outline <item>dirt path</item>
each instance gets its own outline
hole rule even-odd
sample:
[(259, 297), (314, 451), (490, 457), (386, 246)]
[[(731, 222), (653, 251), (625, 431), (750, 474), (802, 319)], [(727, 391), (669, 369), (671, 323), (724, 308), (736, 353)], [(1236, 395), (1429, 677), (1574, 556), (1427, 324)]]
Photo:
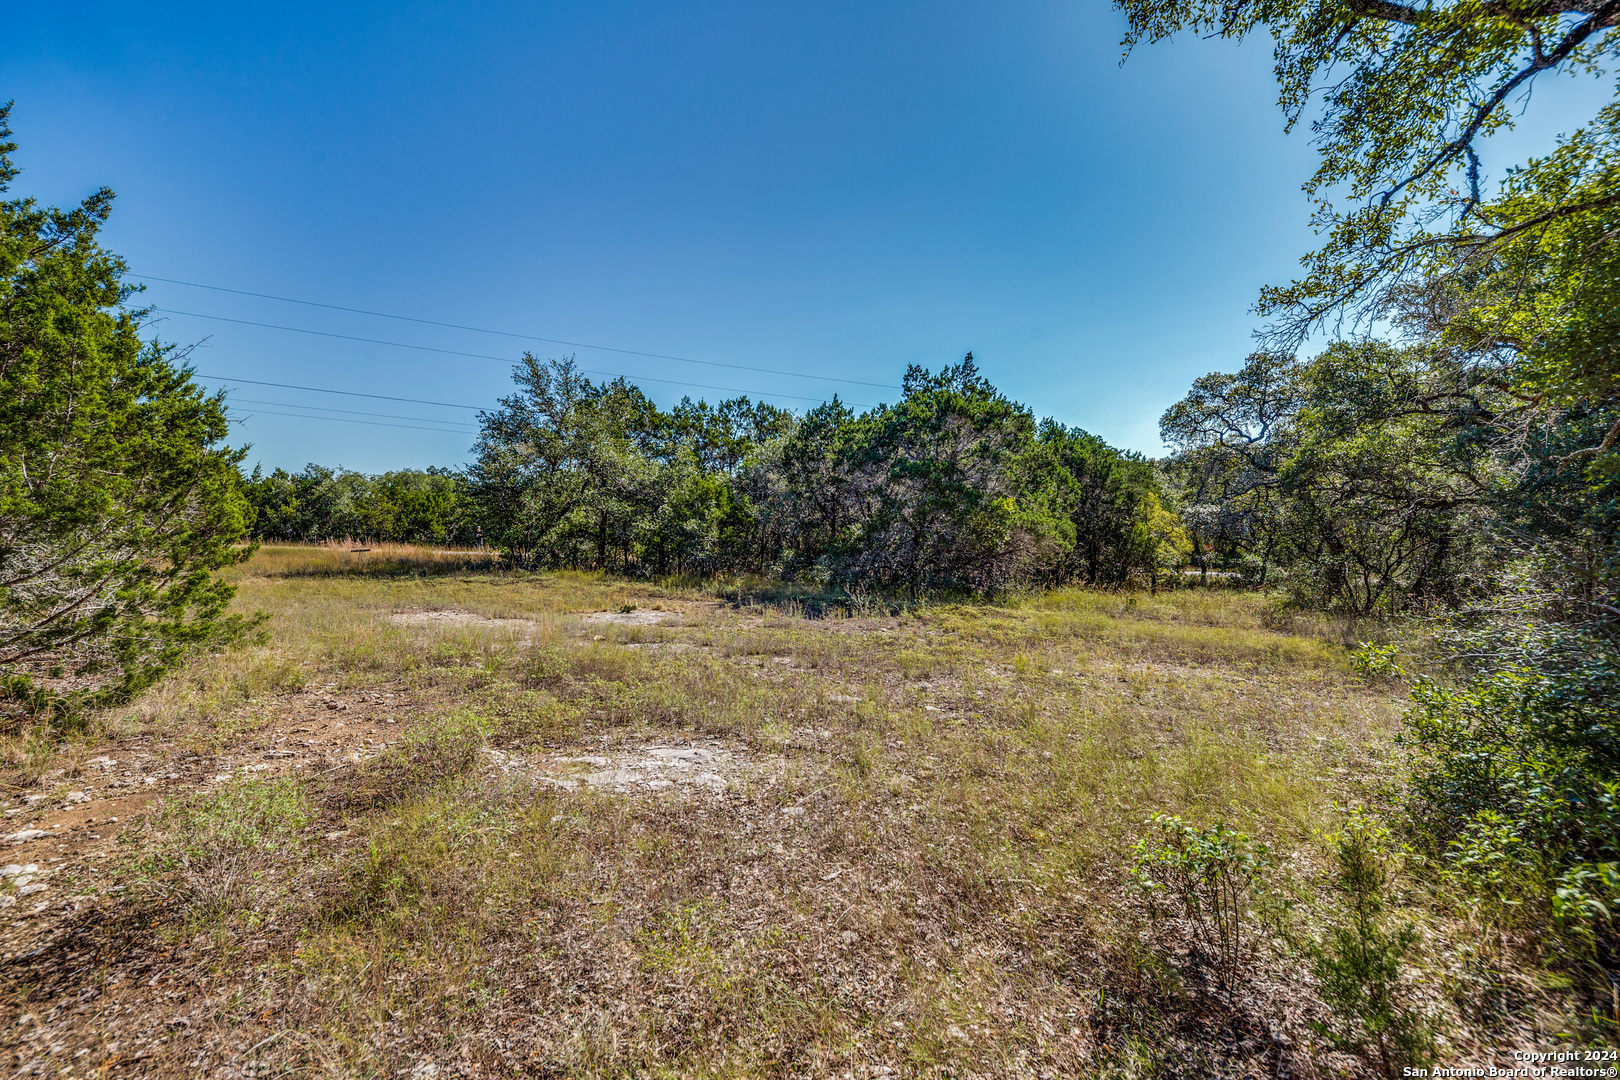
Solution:
[(13, 799), (0, 840), (5, 867), (0, 872), (0, 963), (23, 959), (52, 937), (59, 925), (107, 888), (108, 864), (118, 853), (117, 835), (159, 800), (182, 798), (240, 775), (316, 774), (365, 760), (392, 745), (422, 705), (401, 687), (360, 691), (308, 690), (277, 700), (272, 707), (274, 720), (214, 754), (176, 747), (163, 737), (148, 735), (106, 744), (80, 763), (48, 773)]

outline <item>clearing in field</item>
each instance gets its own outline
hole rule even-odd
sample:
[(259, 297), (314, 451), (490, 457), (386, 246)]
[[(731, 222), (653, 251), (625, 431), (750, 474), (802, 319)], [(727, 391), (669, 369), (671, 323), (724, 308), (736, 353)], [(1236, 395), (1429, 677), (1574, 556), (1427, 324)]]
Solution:
[(507, 574), (467, 561), (270, 547), (237, 572), (240, 610), (269, 612), (267, 643), (201, 660), (64, 746), (11, 743), (4, 951), (19, 1067), (36, 1075), (839, 1076), (1314, 1075), (1333, 1065), (1307, 1025), (1321, 1014), (1301, 968), (1249, 932), (1239, 977), (1222, 984), (1194, 939), (1135, 897), (1132, 848), (1157, 812), (1229, 825), (1272, 847), (1277, 895), (1321, 872), (1318, 831), (1341, 820), (1333, 804), (1375, 800), (1390, 775), (1400, 688), (1367, 684), (1323, 627), (1285, 624), (1262, 597), (1196, 590), (1151, 597), (1068, 591), (1001, 605), (824, 606), (807, 597), (668, 588), (571, 573)]

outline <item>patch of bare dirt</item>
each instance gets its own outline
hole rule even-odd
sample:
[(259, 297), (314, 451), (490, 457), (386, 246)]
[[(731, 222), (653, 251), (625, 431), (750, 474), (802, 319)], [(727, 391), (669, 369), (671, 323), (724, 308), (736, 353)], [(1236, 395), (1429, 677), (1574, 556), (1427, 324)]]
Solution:
[(744, 783), (768, 778), (780, 771), (782, 760), (754, 754), (742, 745), (716, 740), (677, 744), (661, 743), (598, 750), (526, 755), (490, 749), (484, 751), (494, 767), (505, 773), (527, 776), (547, 786), (562, 790), (597, 788), (623, 793), (648, 794), (663, 792), (688, 796), (722, 792)]
[(401, 689), (341, 690), (314, 688), (277, 699), (270, 722), (216, 751), (189, 750), (161, 737), (145, 735), (105, 744), (96, 756), (68, 768), (53, 771), (9, 798), (0, 832), (0, 862), (17, 869), (8, 874), (0, 867), (0, 965), (36, 951), (63, 923), (108, 889), (110, 862), (118, 855), (117, 838), (133, 819), (161, 799), (176, 799), (207, 790), (236, 776), (317, 775), (366, 760), (392, 746), (423, 704)]
[(636, 609), (631, 611), (603, 612), (591, 612), (579, 616), (582, 622), (592, 624), (610, 624), (640, 626), (657, 625), (672, 622), (679, 618), (679, 612), (649, 609)]
[(532, 636), (535, 628), (534, 621), (526, 619), (494, 618), (462, 610), (423, 610), (415, 611), (393, 612), (387, 620), (398, 625), (425, 627), (460, 627), (509, 631), (519, 633), (526, 639)]

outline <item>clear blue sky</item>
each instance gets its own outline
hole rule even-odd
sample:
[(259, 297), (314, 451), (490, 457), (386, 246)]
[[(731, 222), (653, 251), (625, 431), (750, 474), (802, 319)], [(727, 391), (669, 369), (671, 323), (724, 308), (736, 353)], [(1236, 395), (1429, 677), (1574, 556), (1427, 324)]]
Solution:
[[(68, 203), (105, 183), (120, 196), (105, 240), (137, 273), (551, 338), (862, 382), (897, 384), (908, 363), (937, 367), (973, 350), (985, 374), (1018, 401), (1126, 447), (1158, 453), (1157, 418), (1204, 371), (1235, 368), (1249, 349), (1258, 286), (1289, 277), (1311, 241), (1299, 184), (1313, 164), (1304, 135), (1283, 136), (1267, 40), (1239, 46), (1191, 39), (1143, 50), (1119, 67), (1122, 20), (1103, 3), (594, 3), (560, 4), (30, 5), (12, 12), (0, 50), (0, 99), (15, 98), (20, 193)], [(204, 373), (485, 406), (508, 390), (510, 364), (170, 314), (158, 329), (167, 341), (201, 344), (192, 361)], [(471, 435), (277, 416), (315, 406), (469, 423), (474, 413), (233, 383), (251, 460), (295, 468), (310, 460), (370, 471), (466, 461)], [(514, 359), (525, 342), (153, 282), (143, 300), (165, 309)], [(636, 377), (658, 402), (729, 393), (650, 379), (737, 388), (798, 408), (835, 390), (854, 403), (894, 400), (896, 391), (533, 342), (539, 356), (575, 354), (583, 367)]]

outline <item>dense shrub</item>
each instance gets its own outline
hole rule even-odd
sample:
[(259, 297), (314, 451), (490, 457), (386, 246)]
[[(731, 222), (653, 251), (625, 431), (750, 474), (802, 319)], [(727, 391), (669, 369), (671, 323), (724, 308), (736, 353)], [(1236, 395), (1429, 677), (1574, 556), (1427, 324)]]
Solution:
[[(1552, 928), (1583, 947), (1579, 962), (1592, 964), (1601, 996), (1620, 962), (1614, 922), (1615, 902), (1620, 896), (1620, 693), (1620, 668), (1613, 645), (1600, 638), (1564, 631), (1550, 634), (1560, 645), (1520, 651), (1454, 685), (1414, 674), (1404, 738), (1415, 751), (1405, 814), (1418, 840), (1468, 905), (1495, 910), (1525, 906), (1552, 914)], [(1399, 674), (1390, 649), (1365, 646), (1358, 657), (1367, 671)]]
[[(1553, 865), (1620, 860), (1620, 698), (1597, 691), (1615, 683), (1588, 670), (1564, 671), (1519, 667), (1484, 671), (1456, 686), (1424, 676), (1412, 675), (1412, 706), (1405, 719), (1407, 741), (1418, 751), (1412, 782), (1411, 812), (1438, 845), (1466, 845), (1483, 824), (1497, 825)], [(1361, 662), (1370, 671), (1395, 671), (1388, 649), (1364, 648)]]

